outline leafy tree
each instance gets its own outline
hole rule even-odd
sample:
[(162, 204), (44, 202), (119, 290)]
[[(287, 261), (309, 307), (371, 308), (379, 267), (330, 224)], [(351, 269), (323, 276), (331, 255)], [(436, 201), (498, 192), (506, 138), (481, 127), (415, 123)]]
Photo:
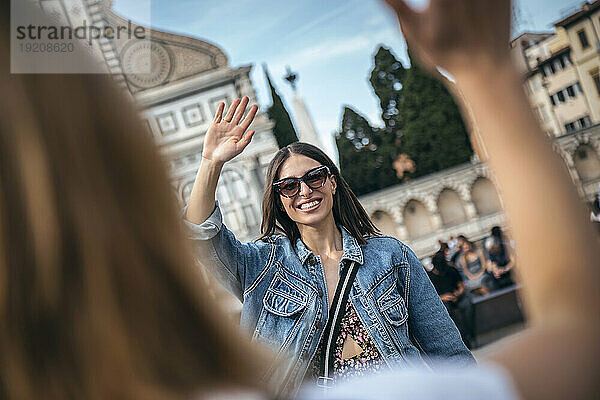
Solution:
[(382, 146), (383, 139), (387, 136), (385, 130), (372, 127), (365, 118), (349, 107), (345, 107), (342, 120), (342, 130), (336, 136), (336, 143), (338, 148), (340, 168), (344, 178), (357, 195), (365, 194), (400, 182), (392, 168), (393, 154), (394, 148)]
[(266, 111), (268, 116), (274, 123), (273, 131), (279, 147), (280, 148), (284, 147), (291, 143), (298, 141), (298, 137), (291, 120), (290, 116), (285, 107), (282, 100), (271, 81), (266, 65), (263, 65), (264, 72), (271, 92), (272, 104)]
[(416, 165), (416, 170), (411, 177), (418, 177), (445, 169), (469, 161), (473, 152), (465, 125), (458, 108), (451, 95), (443, 83), (433, 78), (412, 59), (410, 73), (406, 74), (402, 90), (403, 94), (399, 108), (399, 116), (403, 123), (401, 145), (402, 151), (410, 155)]
[[(381, 116), (385, 128), (373, 128), (367, 120), (349, 107), (345, 107), (340, 131), (336, 138), (342, 174), (357, 194), (363, 194), (395, 184), (408, 179), (418, 177), (469, 161), (472, 151), (467, 132), (460, 113), (449, 92), (442, 83), (430, 76), (415, 63), (411, 61), (411, 68), (405, 69), (388, 48), (381, 46), (374, 56), (374, 67), (370, 76), (370, 82), (381, 106)], [(414, 163), (415, 169), (402, 170), (403, 166), (410, 166)], [(393, 167), (398, 169), (397, 174)]]

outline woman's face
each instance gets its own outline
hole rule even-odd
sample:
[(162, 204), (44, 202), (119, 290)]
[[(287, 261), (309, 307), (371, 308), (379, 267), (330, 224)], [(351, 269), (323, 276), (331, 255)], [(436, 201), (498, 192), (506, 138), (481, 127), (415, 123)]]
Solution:
[(470, 243), (465, 241), (466, 242), (463, 242), (461, 246), (461, 250), (464, 252), (468, 252), (471, 251), (471, 247)]
[[(322, 187), (315, 189), (311, 189), (305, 182), (301, 182), (298, 194), (291, 198), (286, 197), (278, 194), (285, 210), (287, 214), (292, 220), (298, 224), (313, 226), (318, 225), (332, 215), (333, 203), (333, 198), (336, 188), (336, 183), (333, 177), (329, 176)], [(278, 180), (289, 178), (299, 178), (315, 168), (322, 166), (319, 162), (303, 155), (293, 154), (281, 165)]]

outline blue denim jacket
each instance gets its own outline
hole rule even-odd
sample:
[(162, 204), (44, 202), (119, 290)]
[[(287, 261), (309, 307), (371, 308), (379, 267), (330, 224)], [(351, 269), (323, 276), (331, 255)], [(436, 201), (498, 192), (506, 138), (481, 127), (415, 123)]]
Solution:
[[(265, 378), (270, 385), (280, 391), (296, 394), (319, 343), (328, 317), (327, 289), (320, 257), (314, 254), (299, 240), (293, 245), (286, 236), (276, 235), (251, 243), (240, 243), (223, 224), (218, 204), (210, 217), (200, 225), (186, 222), (201, 262), (224, 284), (227, 289), (242, 301), (241, 326), (251, 334), (253, 339), (270, 346), (275, 352), (275, 359)], [(356, 262), (359, 267), (349, 298), (366, 330), (373, 340), (384, 362), (391, 367), (420, 366), (432, 358), (466, 365), (474, 363), (474, 359), (464, 343), (418, 259), (408, 247), (393, 237), (378, 236), (367, 239), (367, 245), (360, 245), (345, 229), (341, 228), (343, 244), (342, 263)]]

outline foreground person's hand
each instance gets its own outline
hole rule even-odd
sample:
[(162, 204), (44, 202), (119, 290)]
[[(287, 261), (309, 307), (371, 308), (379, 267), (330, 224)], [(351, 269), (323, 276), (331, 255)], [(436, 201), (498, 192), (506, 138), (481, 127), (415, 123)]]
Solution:
[(403, 0), (385, 0), (397, 14), (404, 36), (410, 48), (415, 51), (423, 66), (431, 70), (438, 66), (448, 71), (452, 74), (472, 68), (474, 63), (483, 62), (487, 63), (504, 62), (509, 59), (510, 7), (510, 0), (478, 0), (474, 1), (448, 0), (432, 0), (424, 11), (416, 11)]

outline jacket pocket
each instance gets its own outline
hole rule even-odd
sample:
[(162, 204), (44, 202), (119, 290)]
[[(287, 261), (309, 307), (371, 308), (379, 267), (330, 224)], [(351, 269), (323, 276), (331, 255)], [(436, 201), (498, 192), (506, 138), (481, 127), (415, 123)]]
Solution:
[(308, 291), (302, 287), (302, 282), (294, 282), (294, 277), (285, 275), (279, 271), (275, 276), (268, 289), (263, 300), (264, 308), (271, 313), (283, 317), (289, 317), (299, 312), (306, 307), (309, 298)]
[(392, 284), (377, 300), (377, 302), (380, 312), (389, 323), (394, 326), (399, 326), (405, 323), (408, 318), (408, 312), (403, 297), (398, 292)]

